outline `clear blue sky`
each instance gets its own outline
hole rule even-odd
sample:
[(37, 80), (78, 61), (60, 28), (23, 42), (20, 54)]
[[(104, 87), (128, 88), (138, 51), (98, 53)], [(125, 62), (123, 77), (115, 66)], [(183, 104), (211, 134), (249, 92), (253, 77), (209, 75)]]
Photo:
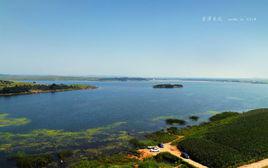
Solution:
[[(268, 0), (224, 0), (220, 1), (212, 0), (61, 0), (0, 0), (0, 73), (20, 74), (89, 75), (104, 75), (170, 77), (257, 77), (268, 78)], [(256, 21), (230, 21), (229, 18), (256, 18)], [(209, 16), (216, 17), (221, 17), (222, 21), (208, 21)]]

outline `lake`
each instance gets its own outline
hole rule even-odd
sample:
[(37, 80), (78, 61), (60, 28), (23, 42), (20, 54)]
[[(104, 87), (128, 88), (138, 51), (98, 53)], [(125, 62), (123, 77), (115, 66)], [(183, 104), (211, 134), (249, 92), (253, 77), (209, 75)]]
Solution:
[[(257, 108), (268, 107), (268, 85), (262, 84), (211, 82), (195, 82), (157, 81), (117, 82), (103, 82), (59, 81), (56, 83), (67, 83), (65, 84), (77, 83), (88, 84), (100, 87), (95, 90), (85, 90), (25, 95), (6, 97), (0, 97), (0, 113), (8, 113), (10, 118), (25, 117), (31, 121), (28, 124), (17, 126), (0, 127), (0, 133), (9, 132), (16, 134), (26, 134), (32, 131), (41, 129), (60, 130), (75, 132), (93, 128), (100, 128), (111, 131), (116, 132), (124, 131), (133, 135), (141, 134), (145, 132), (158, 130), (167, 126), (164, 119), (174, 117), (187, 120), (190, 125), (195, 123), (188, 120), (189, 115), (196, 115), (200, 117), (199, 122), (205, 121), (212, 115), (218, 112), (229, 111), (237, 111), (241, 112)], [(184, 85), (184, 88), (166, 89), (153, 89), (152, 86), (161, 83), (180, 83)], [(14, 139), (14, 147), (23, 143), (27, 144), (32, 141), (27, 140), (16, 142)], [(101, 139), (95, 138), (93, 142), (105, 141), (102, 135)], [(116, 123), (122, 123), (115, 127), (111, 125)], [(48, 81), (41, 81), (41, 83), (53, 83)], [(19, 138), (28, 136), (22, 135)], [(110, 134), (106, 133), (107, 137)], [(17, 140), (17, 137), (12, 138)], [(44, 140), (49, 142), (49, 139)]]
[[(95, 90), (86, 90), (26, 95), (7, 97), (0, 97), (0, 112), (5, 113), (9, 113), (11, 117), (25, 117), (31, 120), (29, 124), (17, 127), (8, 127), (0, 128), (0, 131), (22, 132), (37, 129), (62, 129), (70, 131), (74, 131), (102, 126), (118, 122), (127, 122), (124, 129), (135, 132), (144, 131), (152, 131), (164, 126), (164, 122), (161, 122), (161, 118), (165, 118), (171, 116), (186, 119), (191, 115), (198, 115), (205, 119), (215, 111), (219, 112), (226, 111), (243, 111), (256, 108), (268, 107), (268, 85), (260, 84), (236, 83), (212, 82), (181, 82), (184, 86), (183, 88), (169, 89), (152, 89), (153, 84), (164, 83), (159, 81), (119, 82), (66, 82), (60, 81), (59, 83), (80, 83), (98, 86), (99, 88)], [(42, 83), (51, 83), (44, 80)]]

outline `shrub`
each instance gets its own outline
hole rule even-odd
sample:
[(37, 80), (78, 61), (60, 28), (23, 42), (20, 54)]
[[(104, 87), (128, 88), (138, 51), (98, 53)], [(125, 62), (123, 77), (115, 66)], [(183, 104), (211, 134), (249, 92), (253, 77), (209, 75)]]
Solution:
[(17, 167), (22, 168), (34, 168), (45, 167), (50, 163), (52, 162), (52, 156), (48, 154), (38, 155), (23, 155), (25, 154), (17, 156), (15, 158)]
[(64, 159), (72, 156), (73, 155), (73, 151), (69, 150), (64, 150), (62, 151), (61, 151), (58, 153), (58, 157), (63, 160)]
[(171, 141), (177, 138), (177, 136), (168, 132), (166, 132), (162, 130), (163, 131), (159, 131), (146, 135), (146, 139), (147, 138), (153, 141), (157, 144), (162, 143), (166, 143)]
[(178, 163), (180, 159), (176, 156), (171, 154), (168, 152), (163, 152), (161, 153), (160, 153), (155, 156), (154, 155), (154, 159), (158, 162), (163, 162), (173, 164)]
[(152, 159), (148, 159), (146, 160), (145, 160), (141, 162), (140, 161), (138, 165), (139, 167), (140, 168), (170, 168), (175, 167), (168, 164), (163, 163), (159, 163)]
[(167, 127), (167, 132), (171, 134), (175, 134), (175, 135), (180, 133), (180, 130), (176, 127), (169, 127), (168, 129)]
[(133, 145), (134, 148), (141, 148), (145, 145), (143, 144), (141, 144), (139, 140), (135, 138), (134, 138), (130, 140), (129, 139), (129, 143), (132, 145)]

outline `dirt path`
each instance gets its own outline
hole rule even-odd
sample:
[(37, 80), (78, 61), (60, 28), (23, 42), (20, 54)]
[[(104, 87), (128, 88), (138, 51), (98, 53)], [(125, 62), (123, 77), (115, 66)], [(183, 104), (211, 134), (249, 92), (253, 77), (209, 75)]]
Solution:
[(268, 159), (263, 159), (265, 160), (257, 161), (257, 162), (246, 165), (241, 166), (238, 168), (263, 168), (267, 166), (268, 166)]
[(181, 153), (177, 147), (170, 144), (173, 142), (169, 142), (164, 144), (164, 148), (160, 148), (160, 152), (150, 152), (150, 150), (148, 149), (139, 149), (138, 151), (140, 154), (140, 158), (138, 159), (142, 160), (146, 158), (154, 156), (162, 152), (168, 152), (178, 157), (184, 161), (194, 166), (194, 167), (201, 168), (207, 168), (207, 167), (190, 159), (186, 159), (182, 157), (181, 158)]

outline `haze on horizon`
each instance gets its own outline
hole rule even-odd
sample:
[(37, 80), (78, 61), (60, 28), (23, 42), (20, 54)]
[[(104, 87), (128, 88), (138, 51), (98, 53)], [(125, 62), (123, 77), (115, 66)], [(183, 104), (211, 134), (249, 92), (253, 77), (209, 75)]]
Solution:
[[(74, 1), (52, 0), (45, 1), (39, 0), (29, 0), (25, 1), (15, 0), (1, 0), (0, 7), (0, 74), (27, 74), (50, 75), (88, 75), (158, 77), (201, 77), (252, 78), (268, 78), (268, 15), (267, 11), (268, 1), (236, 0), (215, 1), (211, 0), (198, 1), (194, 0), (171, 0), (167, 1), (161, 0), (82, 0)], [(217, 18), (216, 22), (210, 18)]]

